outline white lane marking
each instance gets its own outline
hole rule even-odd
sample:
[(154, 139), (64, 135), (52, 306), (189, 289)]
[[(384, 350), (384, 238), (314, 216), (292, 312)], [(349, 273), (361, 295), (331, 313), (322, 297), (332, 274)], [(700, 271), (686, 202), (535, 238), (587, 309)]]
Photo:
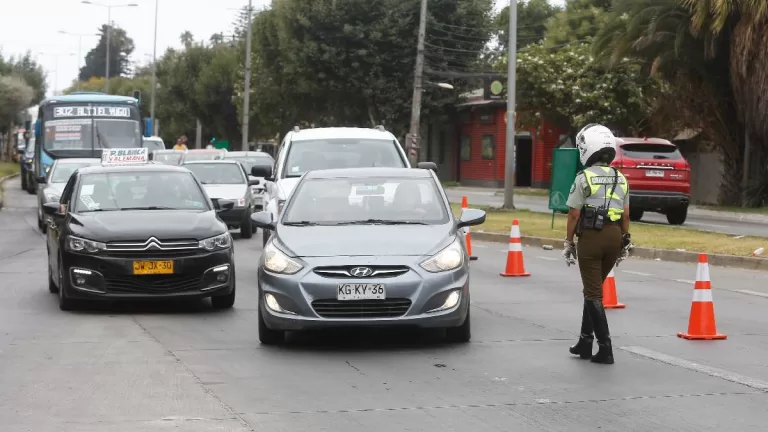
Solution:
[(487, 248), (487, 246), (485, 245), (478, 245), (476, 244), (471, 247), (476, 248)]
[(687, 284), (695, 284), (695, 281), (691, 280), (681, 279), (673, 279), (673, 281), (674, 281)]
[(680, 358), (667, 355), (640, 347), (632, 346), (627, 347), (621, 347), (618, 349), (635, 354), (639, 356), (654, 360), (670, 365), (675, 366), (721, 379), (762, 391), (768, 391), (768, 382), (759, 380), (729, 371), (703, 365)]
[(553, 261), (558, 261), (562, 258), (558, 258), (543, 256), (536, 256), (536, 258)]
[(741, 293), (750, 295), (763, 297), (768, 298), (768, 293), (764, 293), (750, 290), (733, 290), (733, 291)]
[(652, 276), (652, 274), (642, 272), (626, 270), (618, 270), (621, 272), (629, 274), (644, 276)]

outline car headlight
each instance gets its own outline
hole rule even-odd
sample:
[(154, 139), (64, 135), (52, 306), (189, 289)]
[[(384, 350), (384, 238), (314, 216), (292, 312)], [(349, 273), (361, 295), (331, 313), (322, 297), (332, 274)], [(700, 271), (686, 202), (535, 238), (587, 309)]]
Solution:
[(302, 269), (302, 265), (293, 260), (278, 249), (270, 241), (264, 249), (264, 267), (271, 272), (289, 275), (295, 274)]
[(230, 247), (232, 243), (232, 239), (229, 233), (225, 233), (220, 235), (209, 238), (199, 241), (199, 247), (210, 251), (217, 250), (226, 249)]
[(451, 244), (430, 258), (420, 263), (421, 267), (430, 272), (436, 273), (455, 269), (461, 266), (464, 261), (464, 252), (459, 241), (458, 236)]
[(60, 200), (60, 195), (55, 194), (46, 192), (45, 194), (46, 202), (59, 202)]
[(73, 236), (69, 236), (67, 239), (66, 244), (68, 250), (74, 252), (80, 252), (95, 253), (101, 250), (107, 249), (105, 243), (89, 240)]

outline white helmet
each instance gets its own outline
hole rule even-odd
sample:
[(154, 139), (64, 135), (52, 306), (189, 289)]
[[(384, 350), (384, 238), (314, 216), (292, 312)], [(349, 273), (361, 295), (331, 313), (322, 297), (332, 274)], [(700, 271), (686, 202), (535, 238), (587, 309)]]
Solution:
[(576, 135), (576, 146), (579, 151), (580, 156), (580, 160), (583, 166), (588, 167), (600, 160), (610, 163), (616, 155), (616, 139), (613, 133), (607, 127), (597, 124), (588, 124)]

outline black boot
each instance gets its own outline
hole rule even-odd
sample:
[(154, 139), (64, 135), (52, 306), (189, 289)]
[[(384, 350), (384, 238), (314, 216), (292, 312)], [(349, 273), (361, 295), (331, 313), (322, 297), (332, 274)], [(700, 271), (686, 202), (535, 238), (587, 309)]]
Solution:
[(614, 360), (607, 318), (603, 305), (601, 300), (592, 300), (588, 302), (588, 308), (598, 345), (598, 353), (591, 357), (591, 361), (595, 363), (608, 364), (613, 364)]
[(593, 340), (594, 342), (593, 331), (593, 327), (587, 304), (588, 300), (585, 299), (583, 307), (582, 321), (580, 335), (578, 342), (573, 346), (571, 346), (569, 350), (571, 354), (579, 355), (581, 359), (590, 359), (592, 356)]

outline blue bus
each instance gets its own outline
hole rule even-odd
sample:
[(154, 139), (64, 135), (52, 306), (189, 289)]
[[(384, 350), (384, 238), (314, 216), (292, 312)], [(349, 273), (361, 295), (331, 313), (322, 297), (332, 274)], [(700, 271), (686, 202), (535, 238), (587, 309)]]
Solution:
[(138, 100), (132, 97), (111, 95), (101, 93), (79, 92), (68, 95), (54, 96), (41, 102), (34, 128), (36, 138), (35, 155), (35, 172), (38, 177), (44, 177), (56, 158), (100, 158), (104, 148), (131, 148), (142, 147), (143, 124), (140, 114)]

